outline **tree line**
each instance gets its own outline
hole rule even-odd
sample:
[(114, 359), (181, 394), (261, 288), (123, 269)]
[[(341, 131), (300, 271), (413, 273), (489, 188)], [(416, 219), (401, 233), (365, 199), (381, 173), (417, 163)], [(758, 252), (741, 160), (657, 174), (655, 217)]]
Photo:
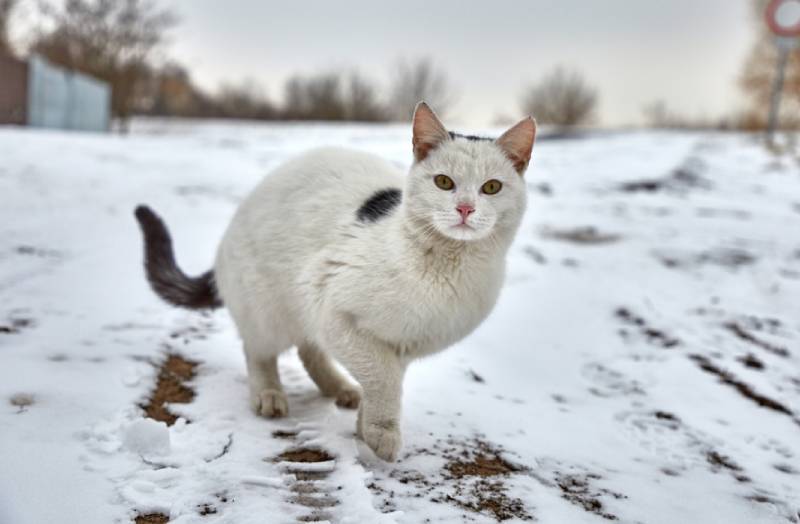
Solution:
[[(423, 98), (445, 115), (458, 97), (448, 74), (427, 57), (397, 61), (387, 87), (356, 71), (336, 70), (294, 75), (284, 82), (282, 103), (269, 99), (259, 84), (252, 80), (225, 84), (212, 93), (197, 87), (186, 67), (174, 62), (158, 65), (156, 58), (163, 50), (165, 35), (178, 22), (173, 13), (153, 0), (64, 0), (56, 5), (42, 1), (37, 6), (40, 23), (28, 36), (25, 52), (41, 54), (52, 63), (96, 77), (108, 83), (112, 90), (112, 114), (123, 126), (133, 114), (192, 117), (273, 120), (348, 120), (378, 122), (409, 119), (416, 103)], [(763, 22), (763, 13), (767, 0), (752, 0), (759, 23), (759, 37), (743, 67), (739, 85), (748, 97), (748, 107), (717, 121), (688, 118), (671, 111), (664, 101), (656, 101), (642, 109), (645, 120), (652, 127), (703, 127), (760, 129), (764, 127), (776, 60), (776, 51)], [(536, 116), (540, 123), (566, 128), (597, 122), (598, 92), (578, 71), (557, 67), (545, 74), (539, 82), (524, 89), (519, 100), (521, 111)], [(800, 52), (798, 48), (790, 57), (784, 96), (783, 122), (786, 127), (800, 127)], [(0, 0), (0, 53), (14, 52), (8, 38), (12, 15), (20, 0)]]
[[(26, 52), (39, 54), (54, 64), (85, 73), (107, 82), (112, 90), (112, 113), (123, 129), (132, 114), (167, 116), (269, 120), (314, 120), (382, 122), (409, 120), (417, 102), (425, 99), (443, 116), (451, 110), (457, 97), (455, 89), (447, 74), (428, 57), (397, 61), (386, 90), (373, 79), (355, 71), (335, 70), (295, 75), (286, 80), (281, 104), (269, 99), (257, 82), (250, 80), (226, 84), (212, 94), (198, 87), (185, 66), (175, 62), (157, 65), (154, 57), (162, 50), (166, 33), (178, 22), (172, 12), (159, 6), (154, 0), (65, 0), (57, 5), (41, 2), (38, 6), (39, 27), (29, 36)], [(540, 123), (570, 126), (590, 122), (596, 109), (597, 94), (578, 74), (557, 69), (523, 96), (521, 103), (524, 112), (537, 114)], [(8, 32), (12, 11), (20, 0), (0, 0), (0, 52), (10, 52)]]

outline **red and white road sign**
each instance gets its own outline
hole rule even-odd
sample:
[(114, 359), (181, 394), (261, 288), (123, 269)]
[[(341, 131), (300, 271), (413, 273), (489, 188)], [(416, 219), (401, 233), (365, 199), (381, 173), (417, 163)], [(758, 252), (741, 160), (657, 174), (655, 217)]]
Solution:
[(773, 33), (781, 37), (800, 37), (800, 0), (771, 0), (766, 11), (766, 20), (768, 25)]

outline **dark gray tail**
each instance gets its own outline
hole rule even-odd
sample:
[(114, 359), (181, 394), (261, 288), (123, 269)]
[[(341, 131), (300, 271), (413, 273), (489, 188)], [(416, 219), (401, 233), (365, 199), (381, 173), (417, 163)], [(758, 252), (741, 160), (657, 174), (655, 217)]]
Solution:
[(159, 297), (173, 305), (193, 309), (206, 309), (220, 307), (222, 303), (217, 294), (213, 271), (208, 271), (197, 277), (189, 277), (177, 266), (174, 256), (171, 238), (166, 226), (159, 216), (146, 206), (140, 204), (134, 212), (144, 237), (144, 265), (147, 278), (152, 288)]

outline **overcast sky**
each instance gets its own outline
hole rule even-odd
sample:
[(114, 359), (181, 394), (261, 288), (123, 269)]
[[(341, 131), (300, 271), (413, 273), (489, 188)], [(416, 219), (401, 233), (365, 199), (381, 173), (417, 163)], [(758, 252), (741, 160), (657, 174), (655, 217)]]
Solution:
[(221, 82), (253, 78), (263, 85), (271, 97), (280, 98), (284, 79), (294, 72), (308, 73), (335, 67), (352, 67), (385, 83), (398, 57), (431, 56), (447, 73), (458, 90), (459, 102), (453, 112), (454, 119), (469, 125), (487, 125), (499, 114), (519, 116), (518, 98), (522, 89), (559, 63), (577, 68), (600, 90), (600, 123), (612, 126), (639, 122), (644, 104), (663, 98), (671, 108), (689, 116), (719, 116), (734, 111), (741, 99), (736, 80), (755, 34), (750, 0), (487, 0), (472, 2), (454, 0), (386, 2), (371, 0), (307, 0), (302, 2), (254, 0), (162, 0), (179, 14), (181, 22), (172, 32), (168, 53), (188, 66), (199, 85), (215, 90)]

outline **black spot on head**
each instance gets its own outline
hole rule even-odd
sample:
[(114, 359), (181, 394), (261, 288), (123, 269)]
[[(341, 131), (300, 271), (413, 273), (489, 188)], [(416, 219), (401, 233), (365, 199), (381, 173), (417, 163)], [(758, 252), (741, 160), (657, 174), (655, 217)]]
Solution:
[(363, 203), (357, 212), (357, 219), (362, 222), (374, 222), (387, 215), (401, 202), (402, 194), (401, 190), (396, 188), (391, 188), (378, 191)]
[(485, 137), (474, 135), (465, 135), (457, 133), (450, 131), (449, 134), (452, 139), (456, 139), (458, 138), (465, 139), (471, 141), (493, 141), (494, 139), (489, 137)]

